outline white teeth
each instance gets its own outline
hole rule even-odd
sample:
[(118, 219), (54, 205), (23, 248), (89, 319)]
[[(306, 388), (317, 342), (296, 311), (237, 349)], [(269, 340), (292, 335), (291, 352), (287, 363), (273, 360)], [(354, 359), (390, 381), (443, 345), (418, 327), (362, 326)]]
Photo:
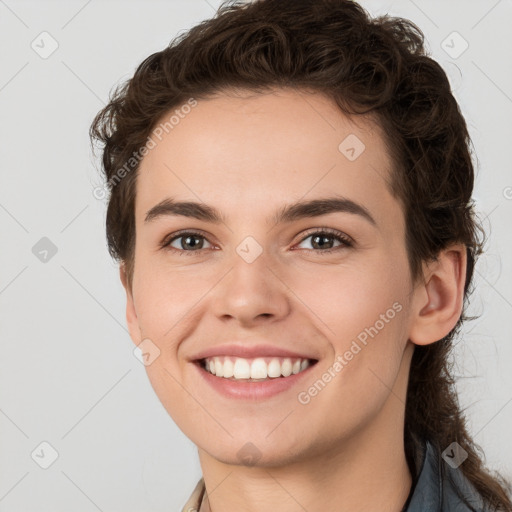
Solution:
[(291, 375), (292, 373), (292, 364), (290, 359), (289, 358), (285, 358), (281, 366), (281, 372), (283, 376), (287, 377)]
[(270, 361), (267, 371), (268, 373), (268, 377), (275, 378), (280, 377), (281, 375), (281, 365), (278, 359), (275, 358)]
[(251, 372), (250, 377), (253, 379), (267, 379), (267, 366), (264, 359), (258, 358), (252, 362), (251, 367)]
[(261, 358), (249, 359), (225, 356), (217, 357), (207, 358), (204, 362), (204, 368), (211, 373), (219, 377), (239, 379), (249, 379), (264, 380), (268, 378), (272, 378), (287, 377), (293, 374), (297, 374), (311, 365), (309, 359), (281, 358)]
[(239, 379), (246, 379), (250, 378), (251, 371), (249, 363), (246, 359), (236, 358), (234, 366), (234, 378)]
[(222, 362), (218, 359), (214, 361), (215, 363), (215, 374), (220, 377), (224, 376), (223, 375), (223, 366)]
[(234, 367), (233, 363), (230, 358), (225, 358), (223, 368), (223, 377), (228, 378), (233, 377), (234, 375)]

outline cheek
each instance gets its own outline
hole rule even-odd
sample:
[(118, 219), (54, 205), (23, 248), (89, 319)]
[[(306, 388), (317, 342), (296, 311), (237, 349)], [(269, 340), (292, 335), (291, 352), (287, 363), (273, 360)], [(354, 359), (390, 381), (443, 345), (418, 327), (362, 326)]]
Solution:
[(156, 343), (160, 345), (162, 350), (168, 350), (179, 333), (180, 338), (186, 337), (184, 330), (191, 324), (196, 324), (194, 316), (199, 314), (200, 299), (211, 286), (207, 278), (200, 278), (189, 269), (185, 272), (181, 270), (160, 268), (156, 265), (149, 265), (145, 266), (141, 264), (137, 270), (136, 277), (136, 310), (139, 324), (145, 336), (150, 338)]
[(399, 370), (407, 339), (408, 311), (408, 295), (407, 280), (398, 269), (391, 266), (379, 265), (372, 271), (369, 265), (365, 271), (348, 270), (334, 277), (331, 269), (326, 269), (324, 279), (320, 268), (314, 280), (302, 281), (296, 280), (293, 285), (294, 291), (314, 314), (307, 313), (330, 346), (330, 360), (326, 362), (326, 368), (338, 362), (337, 366), (330, 370), (337, 376), (332, 380), (338, 382), (331, 387), (343, 394), (348, 402), (354, 400), (354, 406), (358, 407), (357, 401), (364, 395), (370, 400), (378, 399), (380, 389), (386, 395), (386, 385), (392, 385)]
[(312, 279), (311, 273), (288, 274), (286, 280), (309, 312), (308, 315), (329, 340), (343, 348), (343, 343), (358, 336), (361, 332), (377, 323), (378, 331), (384, 331), (392, 324), (396, 324), (395, 318), (403, 316), (398, 310), (403, 309), (407, 291), (407, 281), (400, 270), (382, 263), (371, 265), (364, 265), (359, 268), (341, 266), (337, 269), (332, 266), (318, 266)]
[(204, 411), (201, 411), (197, 400), (193, 400), (195, 394), (193, 389), (188, 390), (182, 386), (180, 373), (167, 358), (164, 356), (155, 360), (151, 365), (146, 367), (146, 370), (149, 381), (156, 395), (164, 408), (176, 424), (185, 432), (190, 432), (193, 427), (193, 418), (201, 417)]

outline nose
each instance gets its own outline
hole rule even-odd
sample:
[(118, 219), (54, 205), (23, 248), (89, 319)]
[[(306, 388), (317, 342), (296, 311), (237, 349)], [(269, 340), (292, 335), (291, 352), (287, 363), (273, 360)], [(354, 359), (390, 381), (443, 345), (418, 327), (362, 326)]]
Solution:
[(240, 325), (248, 326), (282, 320), (290, 313), (290, 300), (289, 289), (279, 276), (278, 266), (269, 264), (269, 260), (263, 252), (256, 260), (249, 263), (237, 254), (230, 260), (231, 265), (228, 271), (212, 291), (211, 304), (214, 315), (223, 321), (237, 321)]

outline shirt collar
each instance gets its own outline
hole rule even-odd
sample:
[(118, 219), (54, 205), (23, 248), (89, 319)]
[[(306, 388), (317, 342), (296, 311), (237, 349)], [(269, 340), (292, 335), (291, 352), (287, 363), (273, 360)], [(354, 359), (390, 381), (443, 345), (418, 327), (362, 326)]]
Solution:
[(421, 442), (417, 438), (413, 438), (415, 449), (415, 454), (414, 459), (416, 471), (407, 505), (404, 512), (439, 512), (441, 509), (441, 500), (442, 483), (440, 476), (439, 465), (434, 448), (430, 442)]
[(440, 450), (428, 441), (419, 441), (418, 438), (412, 438), (416, 448), (416, 453), (414, 458), (417, 470), (408, 502), (403, 512), (472, 512), (485, 510), (485, 505), (482, 498), (464, 474), (460, 465), (454, 467), (444, 460)]

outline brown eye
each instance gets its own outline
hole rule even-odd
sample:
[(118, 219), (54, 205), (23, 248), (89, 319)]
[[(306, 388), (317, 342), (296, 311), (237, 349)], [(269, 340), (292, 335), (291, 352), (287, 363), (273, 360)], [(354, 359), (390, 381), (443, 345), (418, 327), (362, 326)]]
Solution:
[(161, 244), (161, 248), (173, 251), (178, 251), (180, 254), (185, 253), (197, 252), (205, 248), (204, 245), (205, 240), (208, 243), (206, 239), (202, 234), (195, 232), (180, 232), (182, 233), (175, 234)]

